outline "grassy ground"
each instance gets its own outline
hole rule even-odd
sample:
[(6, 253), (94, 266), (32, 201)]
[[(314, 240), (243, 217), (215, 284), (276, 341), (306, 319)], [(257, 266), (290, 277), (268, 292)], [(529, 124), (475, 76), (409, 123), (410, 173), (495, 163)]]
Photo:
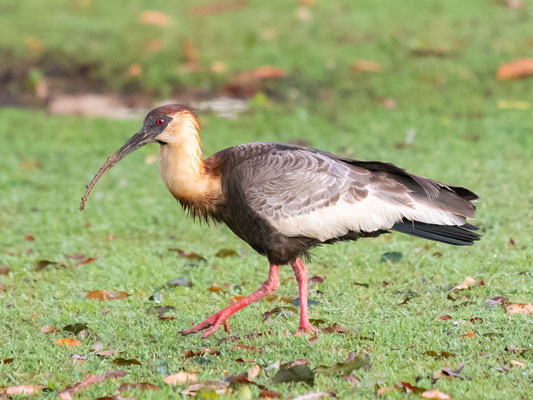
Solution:
[[(94, 398), (113, 393), (122, 382), (151, 382), (162, 388), (160, 392), (125, 391), (138, 399), (178, 397), (178, 389), (163, 383), (165, 361), (169, 372), (197, 371), (201, 380), (222, 378), (224, 374), (244, 372), (250, 365), (234, 361), (244, 357), (264, 366), (278, 360), (310, 359), (312, 367), (340, 362), (353, 350), (370, 356), (371, 368), (355, 371), (361, 385), (357, 389), (340, 377), (317, 376), (314, 387), (271, 383), (272, 371), (263, 371), (256, 381), (289, 397), (314, 391), (335, 392), (340, 398), (374, 397), (378, 388), (406, 382), (428, 389), (437, 388), (457, 399), (527, 398), (533, 381), (533, 352), (506, 352), (506, 345), (533, 349), (532, 316), (508, 315), (499, 307), (487, 308), (485, 299), (502, 295), (514, 302), (533, 302), (532, 268), (533, 194), (530, 183), (533, 166), (533, 116), (531, 110), (502, 109), (502, 100), (533, 103), (533, 81), (497, 82), (494, 70), (503, 62), (531, 54), (530, 14), (483, 1), (387, 2), (387, 9), (372, 2), (316, 2), (309, 23), (296, 18), (296, 4), (277, 1), (268, 9), (255, 2), (243, 11), (193, 20), (180, 8), (171, 12), (179, 22), (167, 28), (137, 27), (138, 14), (147, 7), (141, 1), (122, 11), (114, 3), (96, 2), (88, 9), (72, 9), (69, 1), (55, 11), (37, 1), (4, 3), (0, 17), (0, 45), (25, 55), (12, 21), (31, 36), (42, 37), (46, 50), (102, 62), (104, 74), (122, 69), (132, 62), (143, 62), (142, 87), (158, 87), (176, 79), (183, 85), (205, 80), (207, 70), (194, 75), (172, 75), (178, 64), (176, 38), (182, 33), (195, 39), (204, 65), (223, 59), (232, 71), (269, 63), (285, 67), (290, 77), (278, 88), (285, 105), (256, 106), (233, 122), (207, 114), (201, 116), (206, 155), (229, 145), (256, 140), (309, 141), (311, 146), (359, 158), (389, 161), (416, 173), (467, 187), (481, 195), (476, 223), (482, 227), (483, 240), (471, 248), (454, 248), (396, 234), (316, 249), (309, 274), (327, 278), (312, 291), (311, 316), (358, 331), (359, 335), (323, 334), (311, 344), (306, 337), (288, 337), (282, 332), (297, 329), (298, 315), (278, 316), (264, 323), (261, 314), (284, 303), (263, 301), (240, 312), (229, 322), (238, 342), (220, 342), (222, 330), (205, 341), (196, 336), (181, 337), (176, 334), (228, 304), (228, 298), (253, 291), (267, 276), (267, 262), (221, 226), (204, 227), (186, 218), (159, 180), (157, 166), (144, 161), (158, 151), (155, 145), (143, 148), (117, 165), (100, 183), (83, 214), (76, 210), (85, 185), (108, 155), (138, 129), (139, 121), (108, 121), (69, 117), (50, 117), (40, 112), (0, 109), (0, 229), (0, 262), (12, 271), (0, 277), (0, 358), (15, 358), (11, 364), (0, 365), (0, 387), (35, 383), (51, 389), (40, 397), (55, 398), (60, 390), (86, 376), (117, 368), (112, 357), (97, 357), (90, 347), (96, 342), (121, 352), (120, 357), (137, 359), (142, 365), (121, 367), (130, 374), (121, 379), (104, 381), (81, 392), (78, 398)], [(174, 307), (175, 320), (161, 321), (145, 310), (155, 303), (149, 299), (154, 291), (176, 276), (192, 280), (194, 287), (165, 288), (161, 304)], [(154, 59), (140, 55), (136, 47), (152, 33), (164, 36), (168, 48)], [(130, 295), (126, 300), (101, 302), (84, 298), (89, 290), (127, 291)], [(41, 334), (42, 325), (61, 327), (77, 322), (89, 325), (88, 337), (61, 332)], [(360, 57), (377, 61), (385, 68), (381, 73), (369, 74), (351, 71), (349, 65)], [(464, 379), (432, 381), (432, 374), (443, 366), (455, 369), (462, 363)], [(412, 49), (449, 48), (452, 53), (443, 58), (418, 58), (411, 54)], [(449, 288), (462, 282), (467, 275), (485, 284), (447, 297)], [(193, 251), (207, 258), (205, 264), (179, 258), (169, 247)], [(208, 347), (220, 350), (221, 355), (186, 359), (183, 353)], [(294, 281), (284, 282), (277, 295), (295, 298), (298, 290)], [(77, 348), (59, 347), (52, 342), (63, 337), (78, 338), (83, 344)], [(65, 256), (75, 253), (98, 259), (80, 267)], [(381, 262), (382, 253), (395, 251), (404, 255), (398, 263)], [(66, 264), (68, 269), (52, 265), (35, 272), (35, 261), (48, 260)], [(235, 249), (242, 257), (222, 258), (214, 256), (220, 248)], [(496, 370), (514, 359), (527, 364), (502, 373)], [(377, 101), (381, 96), (394, 98), (397, 109), (386, 109)], [(260, 30), (273, 27), (278, 34), (271, 40), (260, 39)], [(444, 359), (428, 356), (426, 351), (451, 352), (456, 356)], [(409, 130), (416, 130), (412, 146), (400, 146)], [(85, 363), (72, 366), (72, 353), (88, 357)], [(122, 86), (122, 75), (109, 75), (111, 85)], [(233, 346), (237, 343), (263, 349), (260, 353)], [(406, 393), (388, 392), (383, 398), (406, 398)], [(271, 330), (271, 334), (248, 339), (244, 335)], [(28, 13), (50, 16), (30, 22)], [(458, 323), (478, 316), (484, 323)], [(207, 291), (214, 282), (227, 291)], [(168, 11), (163, 4), (151, 3), (150, 8)], [(282, 280), (291, 276), (290, 268), (282, 268)], [(216, 82), (222, 77), (208, 77), (205, 82)], [(449, 314), (453, 319), (439, 320), (441, 314)], [(253, 398), (261, 390), (251, 385)], [(58, 28), (48, 34), (50, 22)], [(62, 40), (75, 29), (70, 41)]]

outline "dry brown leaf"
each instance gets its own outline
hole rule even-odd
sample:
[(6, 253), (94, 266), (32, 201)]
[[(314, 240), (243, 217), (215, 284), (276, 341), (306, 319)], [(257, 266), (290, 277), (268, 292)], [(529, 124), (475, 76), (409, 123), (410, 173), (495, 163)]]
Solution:
[(525, 363), (515, 360), (511, 360), (510, 363), (511, 365), (525, 369), (527, 367)]
[(140, 18), (141, 23), (147, 25), (166, 26), (170, 25), (170, 19), (169, 15), (158, 11), (148, 10), (142, 12)]
[(45, 325), (40, 328), (40, 332), (48, 334), (57, 332), (59, 329), (53, 326), (47, 325)]
[(123, 383), (117, 390), (120, 392), (129, 390), (134, 389), (139, 389), (143, 391), (149, 390), (154, 391), (160, 391), (159, 387), (153, 384), (146, 382), (141, 382), (137, 383)]
[(5, 275), (9, 274), (11, 270), (7, 267), (3, 265), (0, 265), (0, 275)]
[(136, 77), (142, 74), (142, 68), (139, 64), (135, 63), (136, 64), (131, 64), (127, 69), (125, 73), (126, 76), (129, 77)]
[(43, 51), (44, 47), (44, 46), (41, 40), (33, 36), (27, 36), (26, 35), (25, 40), (26, 47), (30, 50), (35, 52), (39, 52)]
[(282, 398), (282, 394), (279, 392), (272, 390), (264, 390), (259, 393), (259, 398), (264, 399)]
[(106, 378), (101, 375), (94, 375), (90, 374), (85, 376), (83, 380), (68, 387), (62, 391), (57, 394), (63, 400), (71, 400), (73, 399), (71, 395), (76, 393), (88, 387), (89, 386), (102, 381)]
[(94, 291), (88, 291), (86, 298), (91, 299), (103, 301), (104, 300), (121, 300), (126, 298), (130, 295), (129, 294), (123, 291), (122, 291), (118, 293), (113, 293), (108, 291), (102, 290), (96, 290)]
[(476, 334), (473, 332), (469, 332), (471, 333), (462, 334), (461, 337), (471, 338)]
[(79, 340), (75, 339), (67, 338), (62, 338), (54, 341), (52, 342), (55, 344), (59, 346), (66, 347), (77, 347), (81, 345), (82, 344)]
[(261, 66), (254, 69), (241, 72), (227, 82), (224, 87), (226, 91), (232, 96), (240, 97), (244, 98), (253, 96), (261, 90), (263, 82), (264, 80), (278, 79), (286, 76), (286, 72), (281, 68), (269, 65)]
[(261, 367), (258, 365), (254, 365), (247, 370), (247, 377), (249, 381), (251, 381), (255, 379), (260, 373), (261, 371)]
[(448, 320), (453, 318), (450, 315), (446, 314), (442, 315), (441, 314), (438, 318), (441, 320)]
[(223, 290), (222, 288), (215, 283), (215, 284), (212, 285), (208, 290), (211, 292), (218, 292)]
[(120, 378), (125, 376), (128, 374), (124, 370), (118, 369), (114, 370), (111, 370), (106, 372), (105, 377), (107, 379), (111, 379)]
[(470, 277), (466, 277), (464, 281), (459, 285), (454, 287), (451, 291), (468, 289), (475, 285), (476, 284), (476, 280)]
[(25, 240), (30, 241), (34, 241), (35, 239), (35, 237), (31, 234), (25, 234)]
[(506, 64), (502, 65), (498, 70), (497, 74), (497, 78), (501, 80), (512, 80), (524, 78), (528, 77), (533, 75), (533, 58), (522, 58)]
[(506, 311), (510, 314), (521, 314), (528, 315), (532, 313), (533, 311), (533, 303), (511, 303), (506, 307)]
[(382, 69), (381, 65), (375, 62), (368, 60), (361, 59), (352, 64), (352, 67), (357, 70), (367, 72), (380, 72)]
[(248, 6), (248, 0), (230, 0), (226, 1), (216, 1), (193, 6), (189, 7), (189, 13), (195, 16), (199, 16), (212, 15), (235, 11), (239, 10)]
[(190, 383), (195, 383), (199, 380), (196, 374), (183, 372), (178, 372), (178, 373), (171, 375), (168, 376), (163, 379), (164, 382), (170, 385), (181, 385), (187, 383), (192, 384)]
[(430, 391), (426, 391), (422, 393), (422, 397), (425, 398), (435, 399), (444, 400), (450, 400), (451, 398), (448, 394), (441, 392), (438, 390), (434, 390)]
[(10, 386), (6, 388), (4, 393), (9, 396), (19, 395), (21, 394), (26, 395), (30, 395), (37, 394), (40, 390), (45, 388), (45, 386), (39, 385), (22, 385), (18, 386)]

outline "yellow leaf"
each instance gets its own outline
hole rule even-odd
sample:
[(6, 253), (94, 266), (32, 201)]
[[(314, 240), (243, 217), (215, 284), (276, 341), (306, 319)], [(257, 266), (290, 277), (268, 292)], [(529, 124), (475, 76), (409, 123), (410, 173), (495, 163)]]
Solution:
[(167, 376), (167, 377), (163, 379), (164, 382), (170, 385), (179, 385), (187, 383), (194, 383), (198, 381), (197, 375), (191, 373), (181, 372), (180, 372), (175, 374)]
[(81, 345), (81, 343), (80, 341), (76, 339), (66, 338), (62, 338), (54, 341), (53, 343), (59, 346), (65, 347), (63, 346), (70, 347), (77, 347)]
[(533, 303), (510, 303), (506, 308), (507, 312), (511, 314), (523, 314), (528, 315), (532, 313), (533, 311)]

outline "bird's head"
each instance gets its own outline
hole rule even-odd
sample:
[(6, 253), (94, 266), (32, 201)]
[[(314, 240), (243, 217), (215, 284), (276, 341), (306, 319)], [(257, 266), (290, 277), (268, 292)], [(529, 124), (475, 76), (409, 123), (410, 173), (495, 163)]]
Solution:
[(193, 110), (189, 107), (177, 104), (171, 104), (158, 107), (149, 112), (144, 119), (141, 129), (130, 138), (118, 151), (111, 155), (86, 187), (86, 191), (82, 199), (80, 206), (80, 210), (84, 210), (85, 204), (92, 189), (104, 173), (115, 165), (126, 156), (141, 147), (147, 144), (156, 142), (163, 146), (169, 144), (182, 142), (191, 136), (197, 137), (197, 131), (199, 127), (199, 122)]

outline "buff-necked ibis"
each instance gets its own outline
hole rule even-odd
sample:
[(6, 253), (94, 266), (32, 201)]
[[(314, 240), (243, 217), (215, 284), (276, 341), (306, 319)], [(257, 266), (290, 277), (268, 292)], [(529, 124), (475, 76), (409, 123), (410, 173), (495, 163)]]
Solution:
[(476, 194), (462, 187), (446, 185), (427, 178), (411, 174), (392, 164), (373, 161), (358, 161), (323, 151), (274, 142), (258, 142), (229, 147), (203, 160), (198, 120), (192, 109), (182, 105), (165, 105), (150, 111), (145, 118), (141, 129), (107, 160), (87, 186), (80, 208), (84, 207), (90, 192), (101, 176), (124, 157), (144, 145), (155, 142), (160, 143), (160, 169), (162, 178), (171, 194), (194, 216), (225, 223), (238, 236), (259, 253), (267, 257), (270, 264), (269, 277), (257, 291), (182, 333), (186, 335), (204, 330), (203, 337), (209, 336), (223, 324), (228, 328), (227, 319), (236, 312), (276, 290), (279, 285), (279, 265), (291, 264), (299, 286), (300, 306), (300, 321), (298, 334), (317, 330), (309, 324), (307, 304), (307, 269), (301, 259), (307, 257), (311, 248), (324, 244), (377, 236), (392, 230), (423, 238), (455, 245), (471, 245), (480, 237), (473, 231), (478, 228), (467, 223), (467, 218), (474, 218)]

